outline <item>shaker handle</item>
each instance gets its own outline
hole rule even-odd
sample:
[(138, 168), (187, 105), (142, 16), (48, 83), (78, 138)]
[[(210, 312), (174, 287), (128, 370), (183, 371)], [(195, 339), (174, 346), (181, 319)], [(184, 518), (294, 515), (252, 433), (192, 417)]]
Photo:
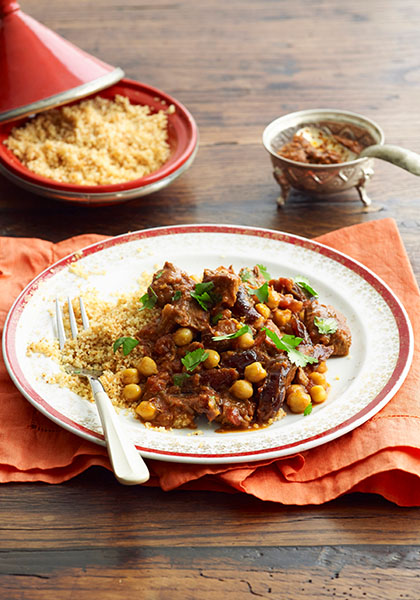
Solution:
[(393, 145), (386, 144), (384, 145), (372, 145), (365, 148), (360, 154), (358, 158), (367, 157), (372, 157), (384, 160), (406, 170), (415, 175), (420, 176), (420, 155), (407, 149)]

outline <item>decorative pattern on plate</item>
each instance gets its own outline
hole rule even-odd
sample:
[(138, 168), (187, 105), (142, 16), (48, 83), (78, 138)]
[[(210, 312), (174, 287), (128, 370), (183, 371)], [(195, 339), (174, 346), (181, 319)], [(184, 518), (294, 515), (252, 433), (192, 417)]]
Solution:
[(260, 263), (265, 264), (273, 276), (307, 276), (318, 291), (322, 302), (331, 303), (346, 315), (353, 335), (353, 343), (349, 357), (330, 359), (328, 375), (332, 390), (326, 403), (315, 407), (310, 416), (290, 415), (263, 430), (219, 434), (207, 422), (199, 425), (202, 435), (191, 435), (191, 430), (160, 431), (145, 427), (131, 415), (121, 413), (134, 440), (145, 456), (181, 462), (240, 462), (290, 454), (308, 449), (342, 435), (365, 421), (387, 403), (401, 384), (408, 370), (412, 355), (412, 332), (406, 313), (396, 297), (375, 275), (353, 260), (320, 244), (280, 232), (235, 226), (211, 225), (196, 225), (153, 229), (127, 234), (90, 247), (64, 259), (43, 273), (23, 291), (9, 313), (4, 336), (4, 355), (10, 374), (21, 391), (38, 409), (63, 427), (97, 443), (104, 443), (96, 407), (68, 390), (46, 383), (40, 376), (41, 372), (53, 373), (58, 367), (52, 360), (36, 355), (26, 356), (27, 344), (42, 337), (56, 338), (51, 314), (55, 295), (64, 298), (94, 289), (105, 299), (137, 289), (137, 273), (153, 272), (167, 259), (192, 273), (201, 273), (204, 268), (232, 264), (235, 269)]

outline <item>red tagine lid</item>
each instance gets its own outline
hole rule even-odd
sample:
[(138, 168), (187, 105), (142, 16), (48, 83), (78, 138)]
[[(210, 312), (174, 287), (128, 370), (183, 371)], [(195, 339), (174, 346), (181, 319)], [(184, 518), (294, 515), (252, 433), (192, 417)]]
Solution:
[(57, 106), (85, 96), (108, 87), (120, 80), (124, 75), (123, 71), (103, 62), (80, 49), (21, 11), (18, 3), (14, 0), (0, 0), (0, 122), (8, 121)]

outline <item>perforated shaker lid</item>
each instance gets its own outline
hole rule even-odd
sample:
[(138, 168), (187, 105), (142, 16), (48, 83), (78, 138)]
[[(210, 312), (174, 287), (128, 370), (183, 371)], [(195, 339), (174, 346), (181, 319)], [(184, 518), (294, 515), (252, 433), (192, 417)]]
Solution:
[(0, 122), (5, 122), (63, 104), (111, 86), (123, 77), (124, 73), (120, 68), (109, 65), (90, 55), (66, 40), (22, 11), (15, 0), (0, 0)]

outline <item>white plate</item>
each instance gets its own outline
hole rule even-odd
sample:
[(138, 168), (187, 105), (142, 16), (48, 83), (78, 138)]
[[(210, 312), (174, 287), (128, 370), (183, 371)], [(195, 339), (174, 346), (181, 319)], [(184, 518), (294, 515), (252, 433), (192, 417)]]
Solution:
[[(145, 271), (152, 273), (167, 260), (191, 273), (201, 273), (204, 267), (232, 266), (236, 269), (263, 263), (273, 277), (305, 275), (319, 293), (321, 302), (331, 304), (345, 314), (352, 332), (353, 341), (349, 357), (329, 359), (328, 381), (332, 384), (328, 400), (307, 416), (289, 414), (269, 427), (256, 431), (217, 433), (214, 426), (200, 422), (201, 435), (192, 435), (191, 430), (160, 431), (146, 428), (131, 415), (120, 413), (139, 449), (145, 457), (170, 461), (196, 463), (237, 463), (290, 455), (325, 443), (342, 435), (360, 425), (381, 409), (393, 396), (404, 380), (412, 360), (413, 338), (411, 327), (404, 308), (386, 284), (361, 264), (342, 254), (318, 243), (285, 233), (248, 227), (223, 225), (187, 225), (146, 230), (127, 234), (98, 243), (63, 259), (42, 273), (28, 285), (15, 302), (8, 315), (3, 336), (3, 352), (6, 365), (15, 384), (25, 397), (45, 415), (73, 433), (96, 443), (104, 444), (101, 426), (95, 405), (67, 390), (44, 382), (39, 373), (57, 371), (57, 364), (43, 356), (26, 354), (27, 344), (42, 337), (53, 338), (57, 335), (51, 314), (56, 295), (74, 297), (85, 290), (95, 288), (105, 300), (117, 292), (136, 291), (138, 276)], [(76, 275), (69, 267), (76, 259), (88, 277), (84, 278)]]

